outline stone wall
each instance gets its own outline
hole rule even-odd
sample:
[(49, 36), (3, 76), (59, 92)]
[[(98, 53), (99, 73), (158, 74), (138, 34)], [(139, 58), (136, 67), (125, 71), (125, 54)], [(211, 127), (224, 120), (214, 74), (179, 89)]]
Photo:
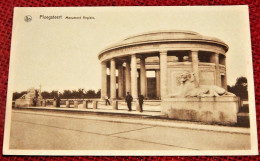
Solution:
[(15, 102), (15, 107), (29, 107), (33, 106), (33, 99), (16, 99)]
[(235, 96), (221, 96), (219, 97), (211, 97), (199, 98), (195, 97), (187, 98), (167, 98), (162, 101), (161, 109), (162, 113), (162, 114), (167, 115), (168, 118), (179, 119), (179, 120), (198, 121), (212, 123), (229, 124), (233, 124), (237, 123), (237, 117), (239, 105), (239, 98)]

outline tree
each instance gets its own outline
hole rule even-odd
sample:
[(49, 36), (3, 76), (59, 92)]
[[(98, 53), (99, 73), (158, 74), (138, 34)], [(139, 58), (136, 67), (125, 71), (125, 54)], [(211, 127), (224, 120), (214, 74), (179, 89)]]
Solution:
[(78, 98), (79, 98), (83, 99), (84, 97), (84, 89), (83, 88), (79, 88), (78, 91)]
[[(101, 90), (99, 89), (96, 93), (95, 91), (90, 89), (91, 90), (86, 91), (84, 88), (80, 88), (77, 90), (64, 90), (63, 93), (60, 94), (60, 97), (64, 99), (76, 99), (93, 98), (100, 98), (101, 94)], [(41, 94), (44, 99), (53, 99), (54, 97), (57, 98), (58, 96), (58, 91), (52, 90), (54, 91), (49, 92), (45, 91), (44, 90)], [(21, 92), (14, 92), (13, 95), (13, 100), (14, 100), (21, 97), (22, 95), (28, 93), (25, 91)]]
[(101, 89), (99, 89), (96, 94), (97, 99), (98, 98), (101, 98)]
[(247, 86), (247, 78), (245, 77), (240, 77), (236, 79), (236, 84), (234, 85), (238, 85)]
[(58, 91), (53, 90), (50, 94), (50, 97), (51, 99), (59, 97), (58, 96)]
[(248, 99), (247, 81), (247, 78), (245, 77), (241, 77), (243, 76), (239, 77), (236, 80), (236, 82), (234, 86), (228, 86), (228, 91), (232, 93), (233, 93), (238, 96), (242, 99)]
[(21, 92), (14, 92), (13, 95), (13, 100), (15, 100), (19, 98), (25, 94), (27, 94), (27, 91), (23, 91)]
[(86, 98), (96, 98), (96, 94), (94, 90), (88, 90), (86, 93)]
[(63, 95), (62, 93), (62, 98), (66, 99), (70, 99), (72, 96), (72, 92), (69, 90), (64, 90)]
[(50, 99), (51, 97), (50, 98), (50, 93), (46, 91), (42, 91), (44, 92), (41, 92), (42, 97), (45, 99)]

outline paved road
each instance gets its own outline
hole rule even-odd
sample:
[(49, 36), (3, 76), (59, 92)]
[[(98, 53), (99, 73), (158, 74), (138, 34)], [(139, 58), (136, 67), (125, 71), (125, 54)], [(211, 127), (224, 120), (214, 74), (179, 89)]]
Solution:
[[(35, 114), (21, 111), (12, 111), (12, 118), (10, 142), (10, 149), (59, 150), (203, 150), (226, 150), (231, 149), (242, 150), (250, 148), (250, 136), (247, 134), (229, 133), (221, 132), (189, 129), (168, 127), (156, 125), (149, 125), (98, 120), (88, 119), (88, 115), (84, 118), (63, 117), (58, 115), (50, 115), (36, 111)], [(103, 117), (101, 114), (95, 117)]]

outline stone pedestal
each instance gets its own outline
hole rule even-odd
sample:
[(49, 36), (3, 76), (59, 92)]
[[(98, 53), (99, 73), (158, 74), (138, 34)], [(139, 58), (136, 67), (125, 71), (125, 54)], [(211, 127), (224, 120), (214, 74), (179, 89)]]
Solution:
[(112, 102), (112, 106), (113, 110), (118, 110), (118, 101), (117, 100), (113, 100)]
[(41, 92), (37, 99), (36, 106), (38, 107), (42, 106), (43, 97), (41, 96)]
[(87, 109), (88, 107), (88, 101), (87, 100), (83, 100), (83, 109)]
[(41, 107), (42, 105), (42, 99), (39, 99), (38, 97), (36, 105), (37, 107)]
[(57, 107), (57, 101), (55, 99), (53, 102), (53, 107)]
[(66, 100), (66, 106), (64, 107), (69, 108), (70, 108), (70, 105), (69, 100)]
[(46, 100), (42, 100), (42, 107), (46, 107)]
[(98, 101), (94, 101), (92, 102), (93, 106), (93, 109), (97, 109), (98, 107)]
[(74, 108), (78, 108), (78, 101), (76, 100), (74, 100)]
[(168, 118), (179, 119), (179, 120), (198, 121), (212, 123), (229, 124), (233, 124), (237, 123), (237, 116), (239, 105), (239, 98), (235, 96), (221, 96), (219, 97), (213, 97), (199, 98), (195, 97), (189, 98), (166, 98), (162, 101), (161, 106), (161, 108), (162, 114), (167, 115)]

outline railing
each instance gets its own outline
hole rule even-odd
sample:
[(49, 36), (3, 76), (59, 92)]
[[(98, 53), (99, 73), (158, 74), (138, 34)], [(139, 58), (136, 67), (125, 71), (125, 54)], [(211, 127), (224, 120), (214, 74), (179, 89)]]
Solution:
[[(97, 99), (60, 99), (60, 101), (58, 104), (57, 100), (51, 99), (44, 99), (39, 103), (37, 103), (37, 107), (48, 107), (67, 108), (72, 108), (89, 109), (93, 109), (118, 110), (128, 110), (126, 102), (123, 100), (114, 100), (110, 101), (110, 105), (106, 105), (106, 101), (105, 100)], [(161, 100), (144, 100), (143, 105), (144, 110), (151, 111), (160, 111)], [(138, 106), (138, 102), (133, 101), (132, 103), (132, 107), (134, 110), (136, 106), (134, 105), (137, 104)], [(15, 101), (13, 101), (13, 108), (15, 105)]]

